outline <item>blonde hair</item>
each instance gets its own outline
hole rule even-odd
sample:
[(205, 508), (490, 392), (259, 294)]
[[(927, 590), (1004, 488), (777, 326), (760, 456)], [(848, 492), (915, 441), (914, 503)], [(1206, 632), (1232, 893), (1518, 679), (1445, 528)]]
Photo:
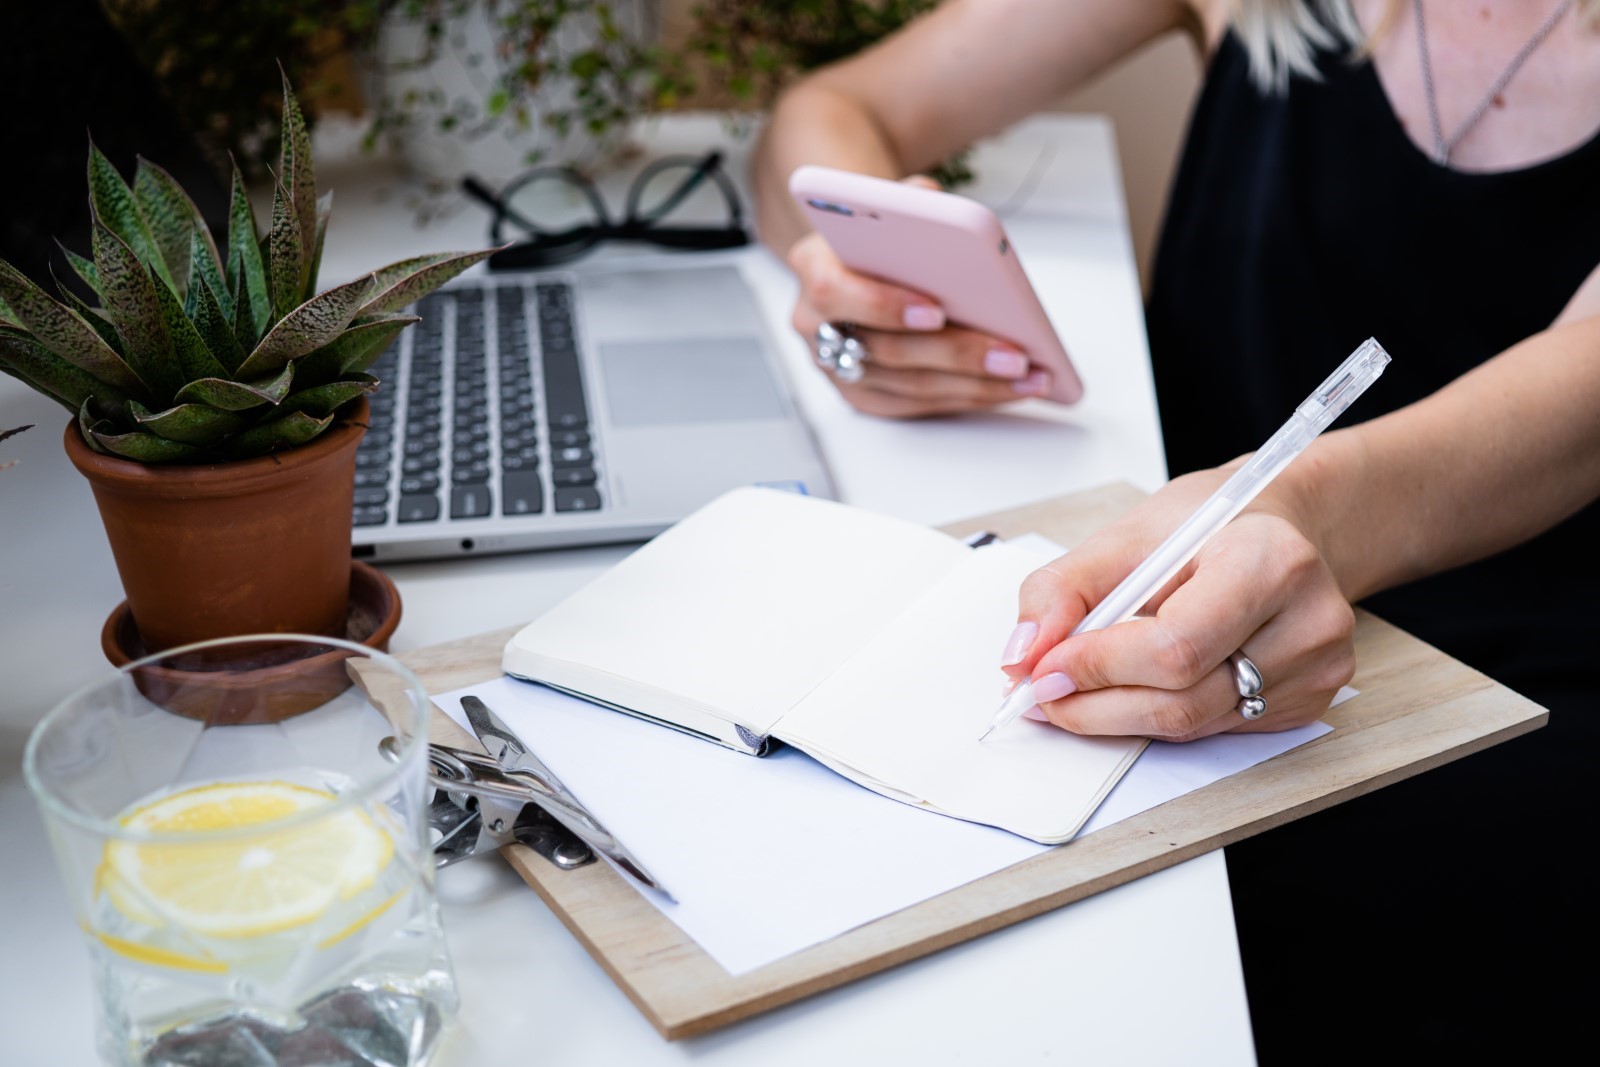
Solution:
[[(1357, 21), (1348, 0), (1233, 0), (1232, 26), (1247, 52), (1252, 79), (1263, 92), (1285, 93), (1292, 75), (1319, 80), (1315, 59), (1317, 50), (1346, 46), (1356, 58), (1366, 53), (1371, 41), (1382, 35), (1400, 15), (1403, 0), (1389, 0), (1386, 10), (1370, 34), (1364, 32)], [(1592, 27), (1600, 28), (1600, 0), (1578, 0), (1578, 14)]]

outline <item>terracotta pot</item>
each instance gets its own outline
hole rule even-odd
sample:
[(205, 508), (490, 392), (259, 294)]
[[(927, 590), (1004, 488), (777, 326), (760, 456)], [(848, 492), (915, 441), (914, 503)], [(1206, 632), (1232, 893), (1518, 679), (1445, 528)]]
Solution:
[[(213, 724), (272, 723), (321, 706), (351, 685), (351, 673), (344, 667), (351, 653), (331, 646), (319, 651), (302, 646), (286, 647), (266, 638), (258, 643), (230, 645), (214, 652), (193, 651), (135, 670), (134, 681), (147, 698), (170, 711)], [(399, 593), (391, 578), (373, 566), (352, 559), (349, 563), (349, 601), (344, 638), (384, 652), (402, 614)], [(148, 654), (124, 601), (106, 620), (101, 637), (103, 651), (113, 666), (121, 667)]]
[(256, 633), (292, 632), (336, 636), (345, 635), (351, 576), (351, 520), (355, 451), (366, 429), (368, 402), (362, 397), (343, 408), (332, 427), (303, 446), (276, 454), (226, 463), (185, 465), (143, 464), (94, 452), (82, 439), (75, 420), (68, 425), (64, 439), (68, 457), (91, 484), (140, 640), (150, 652), (217, 637)]

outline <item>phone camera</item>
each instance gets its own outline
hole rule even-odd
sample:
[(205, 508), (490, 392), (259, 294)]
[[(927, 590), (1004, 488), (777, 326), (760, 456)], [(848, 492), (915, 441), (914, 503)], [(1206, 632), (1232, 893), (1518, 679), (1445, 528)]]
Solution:
[(854, 217), (854, 211), (849, 207), (836, 203), (816, 198), (808, 198), (807, 203), (815, 209), (850, 217)]

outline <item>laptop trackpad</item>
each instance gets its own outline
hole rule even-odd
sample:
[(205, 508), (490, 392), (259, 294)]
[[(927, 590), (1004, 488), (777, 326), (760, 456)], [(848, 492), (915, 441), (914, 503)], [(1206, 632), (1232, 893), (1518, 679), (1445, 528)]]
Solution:
[(784, 417), (786, 406), (764, 358), (759, 339), (752, 337), (642, 342), (605, 342), (597, 346), (612, 425), (619, 426), (752, 420)]

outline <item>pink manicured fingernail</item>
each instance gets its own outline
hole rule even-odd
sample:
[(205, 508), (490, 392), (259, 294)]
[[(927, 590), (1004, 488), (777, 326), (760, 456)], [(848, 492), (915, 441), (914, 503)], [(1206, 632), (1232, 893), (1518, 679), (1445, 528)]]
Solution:
[(1042, 708), (1036, 704), (1022, 713), (1022, 717), (1042, 722), (1049, 722), (1048, 717)]
[(909, 305), (903, 311), (903, 321), (907, 328), (917, 330), (940, 330), (945, 324), (945, 315), (940, 307), (928, 305)]
[(1033, 694), (1036, 701), (1041, 704), (1062, 698), (1075, 692), (1077, 687), (1070, 677), (1062, 672), (1053, 672), (1033, 681)]
[(1048, 373), (1044, 371), (1034, 371), (1024, 378), (1012, 382), (1012, 387), (1017, 393), (1029, 396), (1036, 396), (1043, 395), (1049, 391), (1050, 381)]
[(1020, 379), (1026, 374), (1029, 366), (1028, 359), (1022, 353), (1001, 349), (991, 349), (985, 354), (983, 362), (985, 370), (989, 373), (998, 377), (1013, 379)]
[(1003, 650), (1001, 666), (1008, 666), (1019, 663), (1038, 635), (1039, 629), (1037, 622), (1024, 621), (1014, 628)]

